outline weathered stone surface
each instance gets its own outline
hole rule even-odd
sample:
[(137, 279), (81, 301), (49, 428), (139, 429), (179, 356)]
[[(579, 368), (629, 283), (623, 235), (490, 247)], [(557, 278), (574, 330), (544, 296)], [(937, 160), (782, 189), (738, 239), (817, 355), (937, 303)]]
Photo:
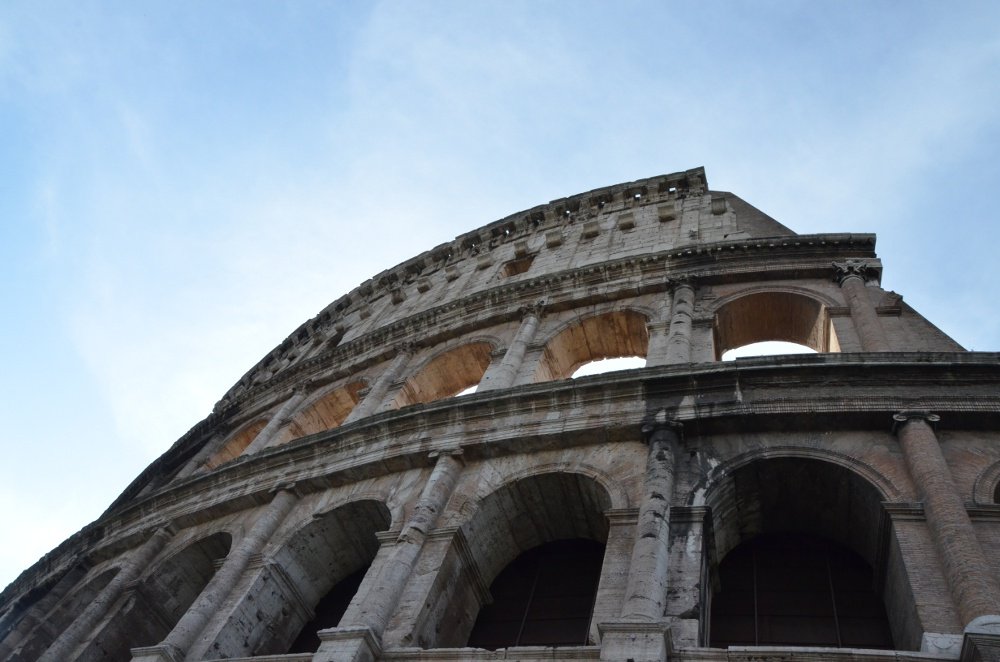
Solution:
[[(586, 192), (501, 219), (376, 275), (299, 327), (224, 395), (213, 412), (140, 476), (98, 521), (63, 544), (0, 594), (0, 661), (181, 660), (615, 660), (996, 660), (1000, 517), (1000, 354), (966, 352), (879, 283), (882, 268), (868, 234), (798, 235), (730, 193), (710, 191), (701, 168)], [(719, 567), (731, 552), (763, 536), (789, 531), (833, 541), (869, 569), (895, 650), (875, 651), (847, 642), (834, 649), (804, 635), (796, 646), (767, 639), (768, 623), (754, 621), (747, 641), (718, 648), (712, 606), (725, 595)], [(509, 587), (493, 583), (502, 570), (530, 549), (576, 537), (600, 542), (605, 549), (593, 598), (528, 595), (517, 637), (538, 611), (554, 620), (576, 612), (580, 641), (513, 640), (496, 651), (467, 646), (478, 618)], [(719, 361), (724, 350), (761, 340), (787, 340), (809, 346), (819, 354)], [(615, 356), (646, 356), (647, 368), (570, 380), (582, 363)], [(941, 418), (936, 430), (893, 415), (917, 410)], [(849, 626), (857, 617), (844, 600), (838, 618)], [(339, 598), (341, 613), (326, 605), (325, 595)], [(478, 382), (477, 394), (450, 397)]]

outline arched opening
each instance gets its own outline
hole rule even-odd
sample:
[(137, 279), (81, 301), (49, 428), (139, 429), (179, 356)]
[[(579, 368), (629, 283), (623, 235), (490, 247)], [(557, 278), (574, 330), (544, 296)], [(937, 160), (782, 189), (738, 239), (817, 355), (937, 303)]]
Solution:
[(1000, 483), (998, 483), (995, 489), (994, 494), (994, 503), (1000, 504)]
[(460, 346), (436, 356), (406, 381), (395, 398), (396, 407), (401, 407), (428, 402), (456, 395), (469, 387), (478, 385), (491, 361), (492, 344), (485, 342), (475, 342)]
[(244, 426), (231, 437), (204, 465), (207, 469), (211, 470), (241, 455), (267, 424), (267, 420), (258, 420)]
[[(534, 554), (544, 557), (556, 554), (564, 565), (588, 566), (597, 557), (603, 558), (603, 548), (607, 541), (608, 525), (604, 512), (611, 507), (611, 499), (604, 487), (590, 477), (580, 474), (555, 472), (528, 477), (505, 484), (481, 500), (474, 514), (460, 529), (443, 560), (425, 602), (435, 607), (420, 612), (410, 633), (404, 636), (404, 644), (428, 648), (500, 645), (497, 638), (488, 639), (487, 631), (511, 633), (510, 623), (499, 625), (487, 611), (483, 618), (492, 625), (484, 625), (480, 639), (469, 639), (480, 613), (491, 603), (498, 605), (506, 598), (498, 588), (507, 584), (500, 576), (507, 567), (510, 573), (520, 574), (519, 558), (527, 554), (524, 564), (536, 568)], [(572, 644), (581, 645), (596, 636), (595, 618), (589, 612), (581, 617), (579, 605), (557, 600), (535, 606), (532, 617), (541, 606), (544, 616), (572, 623), (570, 631), (576, 633), (582, 617), (584, 637), (572, 636)], [(548, 638), (533, 625), (530, 639), (519, 638), (521, 645), (565, 645), (567, 640), (561, 637)], [(548, 548), (544, 546), (557, 541), (577, 541)], [(558, 584), (544, 590), (558, 590)], [(505, 645), (515, 645), (507, 638)]]
[[(371, 499), (347, 504), (317, 518), (295, 534), (274, 557), (276, 563), (294, 583), (299, 600), (313, 612), (313, 618), (309, 621), (297, 610), (281, 609), (272, 619), (271, 637), (246, 648), (254, 654), (299, 653), (315, 652), (319, 645), (318, 630), (337, 626), (355, 595), (378, 549), (377, 532), (388, 530), (392, 518), (385, 505)], [(289, 601), (297, 599), (293, 596), (283, 596)]]
[(872, 567), (854, 551), (827, 539), (803, 533), (772, 533), (761, 535), (740, 545), (729, 553), (718, 567), (719, 584), (722, 588), (712, 599), (711, 626), (712, 647), (725, 647), (733, 645), (813, 646), (879, 649), (893, 649), (893, 644), (885, 608), (875, 590)]
[(797, 293), (776, 291), (755, 293), (737, 298), (722, 306), (716, 313), (714, 324), (714, 337), (716, 357), (720, 359), (730, 350), (765, 341), (781, 341), (806, 347), (818, 352), (839, 352), (839, 343), (823, 304), (813, 298)]
[(603, 544), (589, 539), (569, 539), (546, 543), (521, 554), (498, 575), (489, 588), (494, 602), (481, 608), (469, 638), (467, 646), (494, 650), (507, 647), (541, 645), (547, 646), (584, 645), (588, 643), (590, 618), (596, 597), (605, 549)]
[(59, 603), (45, 615), (44, 622), (34, 627), (22, 643), (9, 658), (4, 658), (9, 662), (26, 662), (37, 659), (73, 621), (101, 592), (118, 572), (119, 568), (113, 568), (102, 573), (74, 591)]
[[(709, 569), (705, 598), (710, 606), (708, 627), (703, 629), (709, 646), (767, 645), (893, 648), (903, 642), (919, 645), (921, 633), (909, 631), (917, 620), (907, 587), (886, 579), (906, 576), (905, 571), (891, 565), (902, 562), (886, 552), (889, 542), (883, 528), (882, 498), (878, 490), (854, 472), (830, 462), (800, 458), (776, 458), (751, 462), (733, 471), (714, 487), (708, 499), (713, 515), (714, 545), (719, 565)], [(894, 606), (888, 619), (885, 604)]]
[(317, 604), (314, 610), (314, 617), (303, 626), (295, 640), (287, 651), (291, 654), (316, 652), (321, 644), (318, 634), (319, 630), (336, 627), (340, 622), (358, 589), (369, 567), (370, 563), (337, 582), (334, 586)]
[(228, 533), (220, 532), (194, 542), (176, 554), (158, 564), (130, 595), (113, 619), (86, 643), (81, 654), (75, 659), (81, 662), (127, 662), (132, 659), (130, 648), (155, 645), (166, 637), (209, 582), (216, 570), (216, 564), (227, 556), (231, 545), (231, 537)]
[(357, 381), (338, 388), (330, 392), (309, 405), (295, 415), (290, 423), (281, 430), (278, 437), (279, 444), (312, 434), (335, 428), (340, 426), (360, 399), (359, 393), (364, 387), (363, 382)]
[(585, 364), (604, 359), (624, 357), (645, 357), (648, 349), (647, 318), (636, 311), (622, 310), (586, 318), (560, 332), (548, 342), (535, 375), (535, 381), (540, 382), (568, 378)]

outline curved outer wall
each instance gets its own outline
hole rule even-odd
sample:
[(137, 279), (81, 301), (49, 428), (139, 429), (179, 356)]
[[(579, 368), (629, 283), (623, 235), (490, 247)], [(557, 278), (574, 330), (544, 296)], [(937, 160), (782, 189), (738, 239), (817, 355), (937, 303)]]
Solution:
[[(0, 594), (0, 660), (196, 660), (258, 658), (300, 660), (561, 660), (888, 659), (996, 659), (1000, 634), (1000, 435), (1000, 355), (967, 352), (880, 284), (881, 268), (871, 234), (798, 235), (732, 194), (710, 191), (701, 168), (563, 198), (487, 225), (377, 275), (308, 320), (239, 380), (204, 419), (139, 476), (103, 516), (44, 557)], [(712, 608), (727, 593), (719, 567), (731, 551), (774, 532), (817, 536), (855, 554), (871, 572), (870, 586), (883, 606), (893, 653), (845, 643), (817, 654), (807, 641), (764, 649), (717, 642), (728, 625)], [(506, 654), (466, 647), (477, 616), (494, 598), (493, 580), (521, 554), (550, 542), (582, 537), (605, 545), (596, 596), (581, 642), (560, 647), (516, 646)], [(322, 627), (316, 652), (289, 653), (301, 631), (308, 635), (322, 597), (349, 576), (362, 578), (337, 627)], [(719, 361), (723, 350), (775, 338), (808, 345), (819, 354)], [(593, 359), (644, 355), (647, 367), (570, 380), (573, 369)], [(857, 616), (842, 606), (838, 628)], [(450, 397), (477, 384), (474, 395)]]

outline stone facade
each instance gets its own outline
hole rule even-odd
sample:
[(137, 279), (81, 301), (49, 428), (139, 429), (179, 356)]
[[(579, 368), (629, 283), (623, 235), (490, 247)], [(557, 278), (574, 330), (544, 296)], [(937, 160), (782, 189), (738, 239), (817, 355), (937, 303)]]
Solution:
[[(203, 420), (137, 478), (103, 516), (26, 571), (0, 595), (0, 661), (163, 661), (227, 659), (341, 661), (546, 660), (997, 660), (1000, 636), (1000, 354), (965, 351), (880, 283), (881, 267), (871, 234), (798, 235), (730, 193), (710, 191), (702, 168), (559, 199), (475, 230), (380, 274), (328, 306), (251, 369)], [(553, 598), (537, 619), (525, 608), (515, 640), (494, 650), (468, 646), (506, 599), (505, 567), (553, 549), (552, 576), (574, 560), (557, 542), (601, 550), (591, 598)], [(792, 340), (819, 353), (720, 361), (723, 351), (762, 340)], [(616, 356), (644, 356), (646, 368), (567, 380), (584, 362)], [(821, 559), (833, 603), (819, 608), (793, 577), (810, 573), (804, 558)], [(544, 641), (570, 611), (583, 626), (578, 643)], [(330, 617), (328, 596), (341, 596), (343, 607)], [(841, 565), (865, 581), (838, 580)], [(858, 645), (878, 630), (881, 645)], [(874, 596), (876, 607), (860, 607), (862, 594)], [(450, 396), (478, 384), (473, 395)]]

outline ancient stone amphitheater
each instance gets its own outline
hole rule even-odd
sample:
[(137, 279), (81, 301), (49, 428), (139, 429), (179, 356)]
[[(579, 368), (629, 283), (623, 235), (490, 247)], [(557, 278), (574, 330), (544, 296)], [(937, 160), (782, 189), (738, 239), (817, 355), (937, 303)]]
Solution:
[[(540, 660), (646, 662), (666, 660), (996, 660), (1000, 654), (1000, 354), (967, 352), (878, 282), (882, 271), (872, 234), (798, 235), (731, 193), (710, 191), (702, 168), (600, 189), (558, 200), (486, 225), (375, 276), (299, 327), (227, 392), (213, 412), (142, 473), (102, 517), (33, 565), (0, 595), (0, 660), (165, 661), (226, 659), (344, 661)], [(765, 340), (793, 341), (818, 353), (721, 361), (724, 351)], [(570, 380), (576, 368), (595, 359), (644, 356), (645, 367)]]

